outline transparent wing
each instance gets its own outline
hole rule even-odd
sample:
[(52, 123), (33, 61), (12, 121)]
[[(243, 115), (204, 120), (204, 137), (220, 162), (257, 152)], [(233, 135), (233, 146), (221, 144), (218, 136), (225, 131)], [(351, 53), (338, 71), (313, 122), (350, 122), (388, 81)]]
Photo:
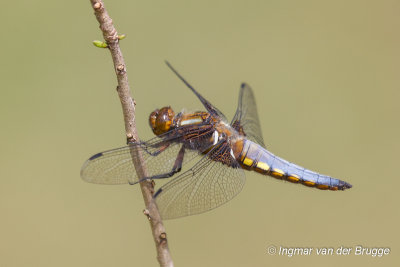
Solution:
[(234, 117), (231, 124), (237, 131), (244, 134), (246, 138), (252, 141), (257, 143), (262, 146), (265, 147), (262, 135), (259, 119), (257, 111), (256, 103), (253, 92), (250, 86), (245, 83), (243, 83), (240, 90), (238, 106)]
[[(85, 162), (81, 170), (81, 178), (87, 182), (101, 184), (133, 184), (139, 181), (137, 174), (132, 161), (131, 151), (140, 152), (144, 160), (149, 177), (171, 172), (183, 144), (179, 142), (177, 136), (169, 138), (162, 138), (156, 137), (146, 142), (138, 143), (134, 143), (127, 146), (102, 152), (94, 155)], [(198, 151), (185, 149), (182, 166), (198, 155)]]
[(230, 148), (226, 142), (219, 143), (191, 169), (183, 173), (159, 189), (154, 196), (154, 197), (163, 219), (169, 219), (202, 213), (215, 208), (229, 201), (241, 191), (245, 182), (245, 175), (238, 163), (231, 155)]

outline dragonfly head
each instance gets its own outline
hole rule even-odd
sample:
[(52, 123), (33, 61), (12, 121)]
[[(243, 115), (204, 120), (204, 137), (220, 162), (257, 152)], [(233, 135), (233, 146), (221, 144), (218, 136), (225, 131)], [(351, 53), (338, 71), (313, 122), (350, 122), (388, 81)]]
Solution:
[(150, 114), (149, 119), (149, 123), (152, 130), (155, 135), (159, 135), (164, 133), (170, 130), (171, 126), (173, 126), (173, 120), (175, 116), (175, 114), (171, 107), (167, 106), (169, 107), (164, 107), (159, 110), (160, 109), (157, 109)]

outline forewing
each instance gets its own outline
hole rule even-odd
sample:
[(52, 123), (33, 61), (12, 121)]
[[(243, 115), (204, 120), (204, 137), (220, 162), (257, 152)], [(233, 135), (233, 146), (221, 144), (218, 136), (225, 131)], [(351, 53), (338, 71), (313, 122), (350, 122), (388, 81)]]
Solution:
[(230, 200), (240, 192), (245, 182), (245, 175), (238, 163), (231, 155), (229, 146), (225, 141), (218, 144), (193, 167), (180, 175), (159, 189), (155, 195), (155, 200), (159, 209), (163, 219), (171, 219), (191, 215), (202, 213), (215, 208), (225, 203)]
[(256, 104), (255, 98), (252, 90), (250, 86), (245, 83), (243, 83), (240, 90), (239, 97), (238, 106), (234, 117), (231, 124), (238, 132), (242, 132), (245, 134), (246, 138), (261, 145), (265, 147), (262, 135)]
[[(167, 173), (171, 171), (180, 150), (183, 144), (178, 142), (176, 135), (174, 138), (162, 138), (156, 137), (146, 142), (129, 144), (131, 145), (96, 154), (85, 162), (81, 170), (81, 178), (87, 182), (101, 184), (133, 184), (139, 181), (137, 174), (132, 161), (132, 154), (141, 153), (149, 177)], [(198, 151), (191, 151), (186, 149), (183, 161), (183, 165), (198, 155)]]

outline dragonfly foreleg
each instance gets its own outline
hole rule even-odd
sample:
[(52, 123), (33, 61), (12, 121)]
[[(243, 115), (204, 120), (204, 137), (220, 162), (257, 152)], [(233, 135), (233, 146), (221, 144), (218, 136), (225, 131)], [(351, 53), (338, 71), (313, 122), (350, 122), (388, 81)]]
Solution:
[(179, 151), (179, 152), (176, 159), (171, 171), (167, 173), (163, 174), (156, 175), (151, 178), (155, 179), (168, 178), (172, 176), (176, 173), (181, 171), (183, 161), (184, 157), (185, 150), (185, 146), (183, 145)]
[(151, 156), (155, 156), (153, 157), (157, 156), (168, 148), (170, 144), (166, 143), (163, 144), (154, 151), (152, 152), (148, 150), (148, 146), (145, 145), (145, 142), (144, 145), (141, 145), (144, 151), (150, 155)]
[(144, 178), (139, 181), (140, 182), (151, 179), (160, 179), (172, 177), (175, 174), (181, 171), (184, 157), (185, 150), (185, 146), (183, 145), (180, 149), (178, 153), (177, 157), (171, 171), (167, 173), (155, 175), (153, 176)]

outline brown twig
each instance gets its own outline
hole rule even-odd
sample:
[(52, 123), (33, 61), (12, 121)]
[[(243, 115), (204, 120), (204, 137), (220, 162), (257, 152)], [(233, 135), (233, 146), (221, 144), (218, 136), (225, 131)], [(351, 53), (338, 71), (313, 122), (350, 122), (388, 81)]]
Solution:
[[(126, 135), (128, 142), (135, 142), (139, 141), (136, 129), (135, 118), (135, 102), (130, 94), (130, 90), (125, 63), (119, 45), (119, 37), (111, 19), (106, 10), (102, 0), (91, 0), (92, 6), (95, 12), (95, 16), (100, 24), (100, 28), (107, 45), (111, 53), (118, 82), (117, 90), (121, 102), (124, 118)], [(145, 205), (148, 209), (144, 214), (148, 216), (157, 251), (157, 256), (160, 266), (174, 266), (169, 251), (166, 236), (166, 232), (164, 227), (157, 207), (152, 200), (152, 196), (154, 192), (154, 187), (150, 181), (145, 181), (140, 183), (142, 193)], [(146, 171), (141, 154), (132, 154), (133, 163), (139, 177), (146, 177)]]

